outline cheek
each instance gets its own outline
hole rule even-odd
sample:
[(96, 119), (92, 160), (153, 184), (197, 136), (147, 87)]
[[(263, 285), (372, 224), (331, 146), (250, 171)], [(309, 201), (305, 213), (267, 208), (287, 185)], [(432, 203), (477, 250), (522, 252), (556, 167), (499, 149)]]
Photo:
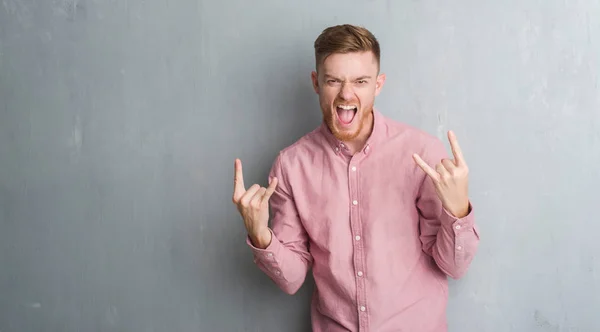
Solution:
[(330, 109), (333, 102), (333, 100), (325, 94), (320, 94), (319, 97), (319, 103), (322, 110), (326, 112), (330, 112)]
[(372, 105), (375, 97), (375, 90), (371, 90), (370, 88), (368, 89), (363, 90), (365, 91), (360, 91), (360, 93), (357, 93), (357, 96), (362, 107), (367, 106)]
[(335, 101), (337, 94), (333, 89), (323, 89), (321, 92), (321, 100), (323, 104), (331, 104)]

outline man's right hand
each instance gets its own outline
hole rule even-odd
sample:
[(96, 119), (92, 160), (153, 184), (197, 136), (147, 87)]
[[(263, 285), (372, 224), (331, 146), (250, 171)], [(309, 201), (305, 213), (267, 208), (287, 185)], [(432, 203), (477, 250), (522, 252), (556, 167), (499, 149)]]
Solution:
[(234, 188), (232, 200), (243, 218), (248, 234), (254, 246), (263, 249), (267, 247), (271, 241), (271, 233), (268, 228), (269, 212), (269, 207), (268, 203), (271, 196), (275, 190), (278, 180), (277, 178), (272, 178), (267, 189), (256, 184), (252, 185), (248, 190), (245, 189), (243, 177), (241, 160), (235, 159)]

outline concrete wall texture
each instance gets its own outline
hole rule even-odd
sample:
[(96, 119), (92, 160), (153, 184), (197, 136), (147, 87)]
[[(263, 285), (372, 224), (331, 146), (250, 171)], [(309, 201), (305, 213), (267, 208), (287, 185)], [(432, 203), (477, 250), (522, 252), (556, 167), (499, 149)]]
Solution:
[(282, 293), (254, 265), (244, 240), (245, 228), (231, 201), (234, 157), (243, 159), (246, 183), (264, 183), (275, 154), (320, 123), (321, 115), (309, 78), (313, 65), (312, 42), (325, 26), (350, 22), (370, 28), (382, 43), (382, 68), (388, 80), (376, 103), (382, 113), (445, 138), (445, 130), (455, 129), (470, 167), (471, 194), (482, 235), (480, 250), (466, 278), (450, 283), (449, 323), (451, 331), (600, 331), (600, 221), (598, 215), (600, 175), (600, 1), (517, 0), (501, 1), (276, 1), (4, 0), (0, 2), (0, 332), (34, 331), (307, 331), (311, 278), (295, 297)]

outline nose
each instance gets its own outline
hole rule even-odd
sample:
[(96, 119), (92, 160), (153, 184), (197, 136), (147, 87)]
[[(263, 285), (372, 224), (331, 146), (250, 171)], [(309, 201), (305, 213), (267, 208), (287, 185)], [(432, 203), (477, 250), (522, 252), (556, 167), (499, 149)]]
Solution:
[(341, 89), (339, 95), (341, 99), (346, 100), (352, 100), (354, 95), (353, 89), (351, 84), (344, 82), (341, 87)]

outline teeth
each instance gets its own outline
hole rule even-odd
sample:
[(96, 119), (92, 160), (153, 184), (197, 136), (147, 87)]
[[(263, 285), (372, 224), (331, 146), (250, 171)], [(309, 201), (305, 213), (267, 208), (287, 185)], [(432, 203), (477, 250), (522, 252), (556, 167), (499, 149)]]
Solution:
[(343, 109), (351, 110), (352, 109), (356, 109), (356, 106), (344, 105), (340, 105), (336, 106), (339, 107)]

